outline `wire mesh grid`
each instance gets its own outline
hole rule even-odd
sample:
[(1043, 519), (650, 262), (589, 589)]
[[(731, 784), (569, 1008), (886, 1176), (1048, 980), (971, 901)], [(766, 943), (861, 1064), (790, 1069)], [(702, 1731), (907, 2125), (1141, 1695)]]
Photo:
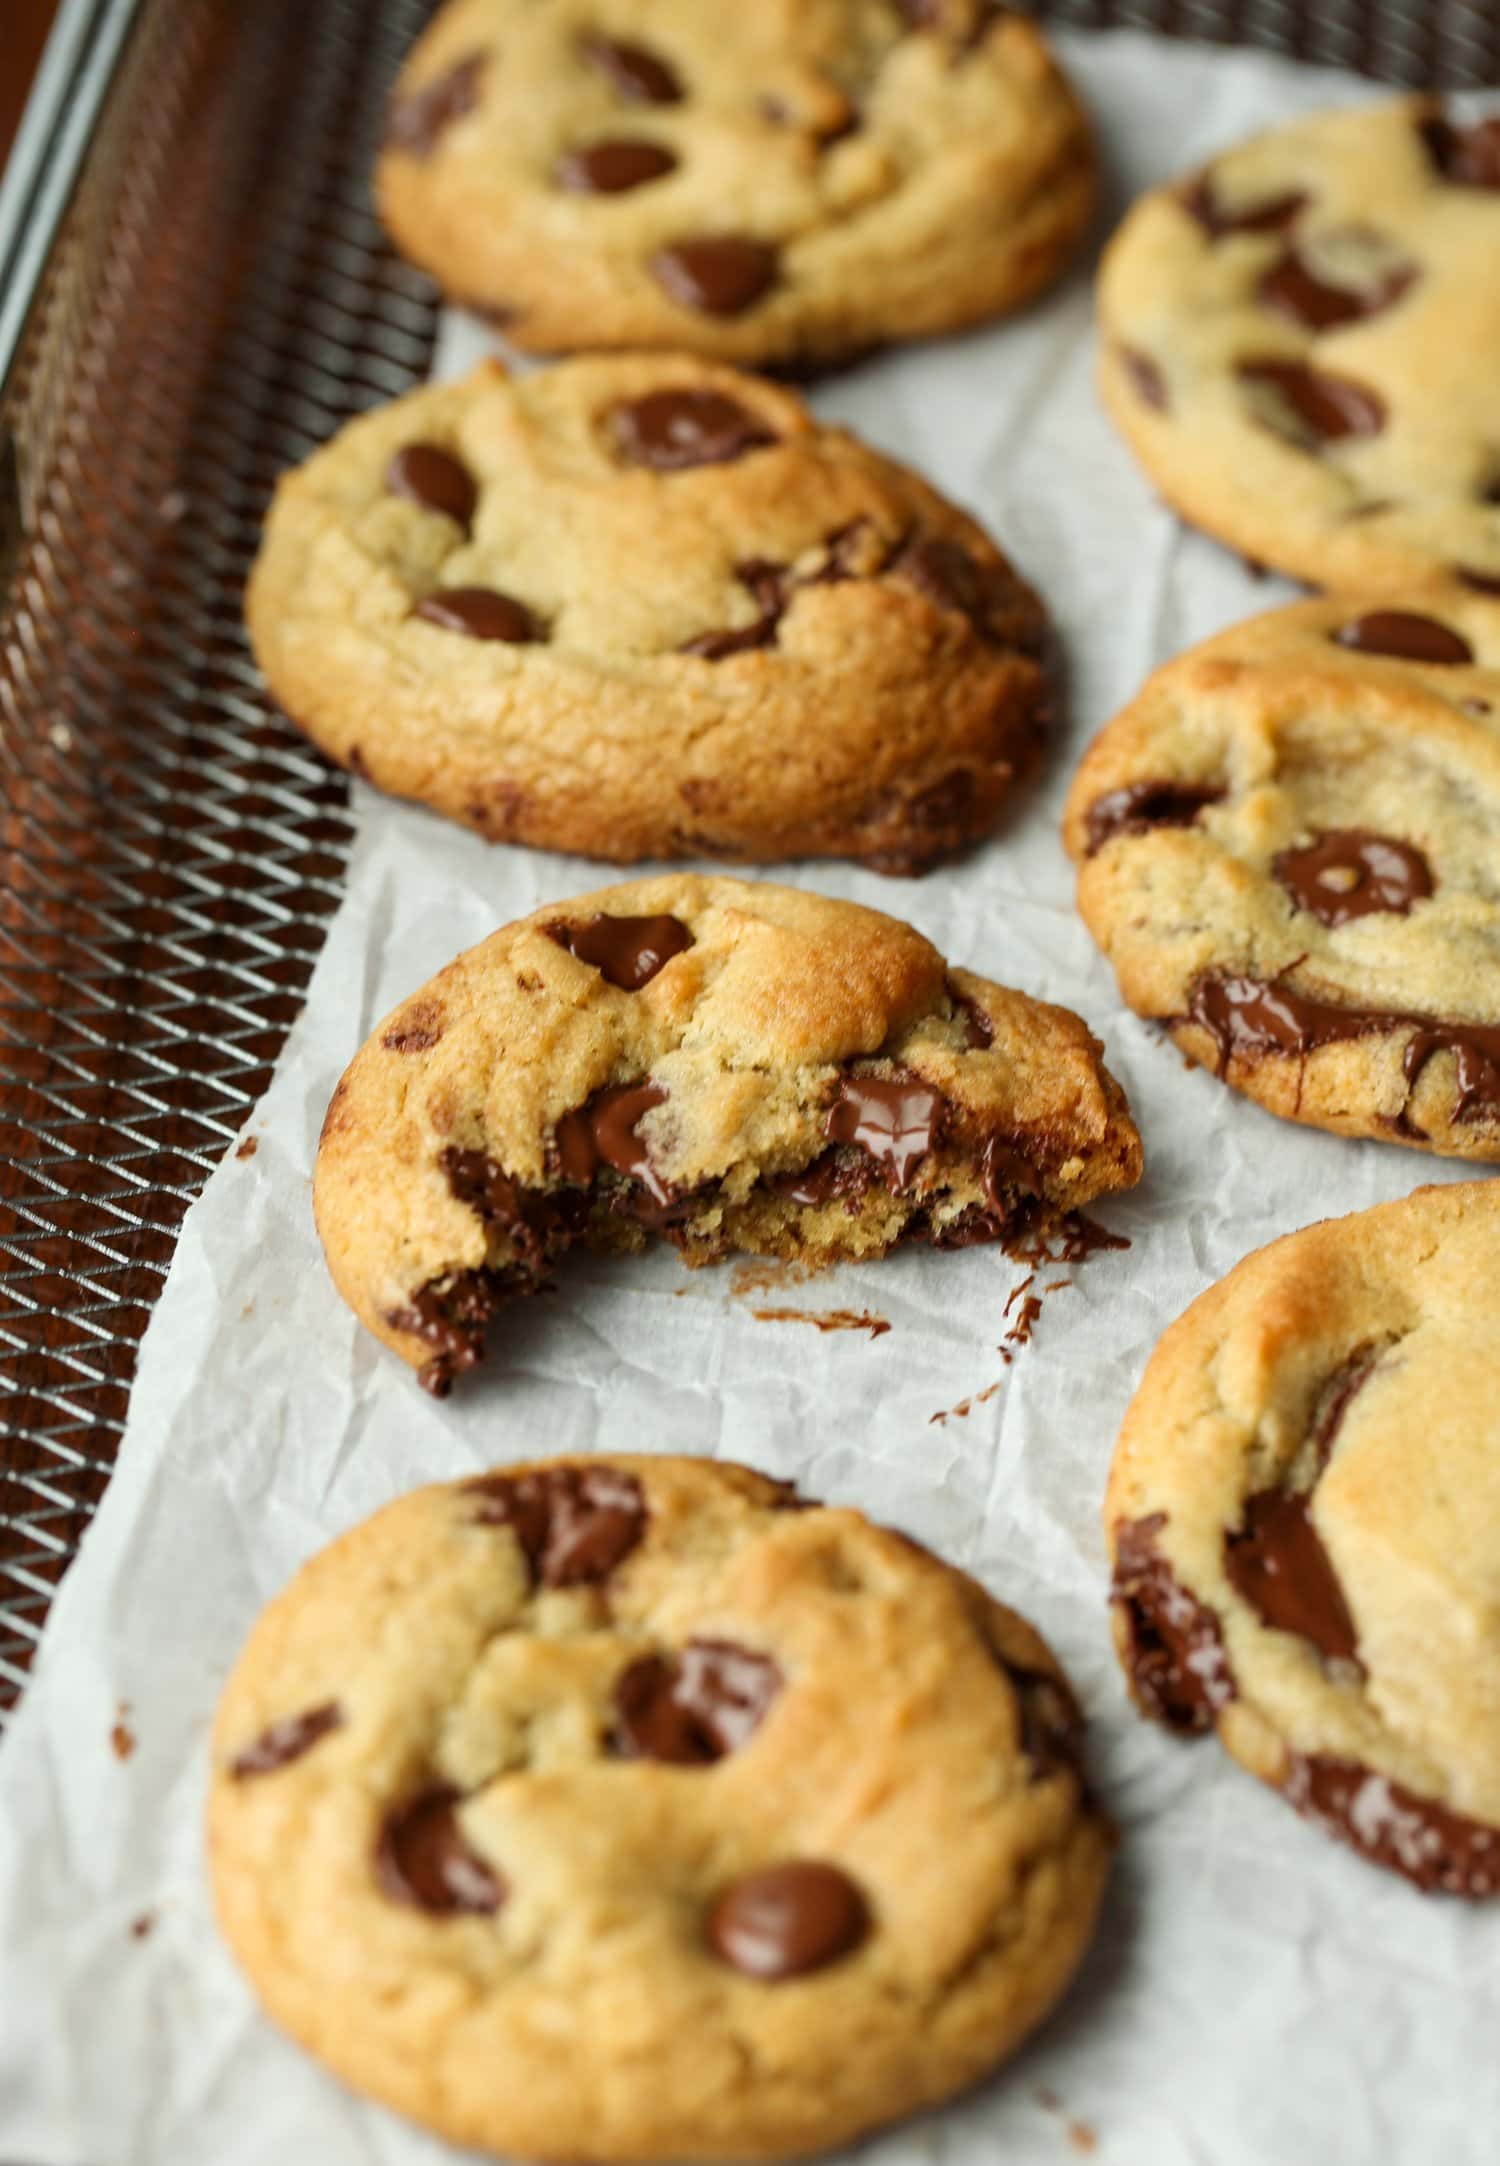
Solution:
[[(240, 629), (240, 595), (271, 481), (357, 410), (402, 390), (426, 372), (437, 322), (430, 289), (386, 252), (368, 204), (367, 178), (386, 86), (432, 0), (145, 0), (33, 307), (20, 363), (0, 405), (0, 492), (18, 485), (21, 519), (0, 517), (0, 1339), (0, 1720), (18, 1698), (55, 1587), (105, 1486), (123, 1425), (136, 1352), (187, 1205), (245, 1122), (296, 1011), (340, 887), (348, 837), (345, 786), (278, 717), (260, 690)], [(1058, 0), (1039, 12), (1081, 28), (1113, 24), (1264, 45), (1400, 82), (1459, 87), (1500, 83), (1500, 11), (1490, 1)]]

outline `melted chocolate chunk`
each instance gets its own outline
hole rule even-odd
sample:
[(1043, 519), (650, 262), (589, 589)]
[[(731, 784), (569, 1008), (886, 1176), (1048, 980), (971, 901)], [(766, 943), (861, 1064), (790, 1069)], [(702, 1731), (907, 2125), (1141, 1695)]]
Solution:
[(1433, 894), (1434, 882), (1427, 860), (1415, 847), (1396, 839), (1355, 829), (1320, 832), (1310, 844), (1280, 852), (1274, 861), (1274, 873), (1296, 907), (1309, 912), (1325, 925), (1333, 928), (1374, 913), (1408, 914), (1415, 902)]
[(777, 1176), (773, 1184), (787, 1200), (807, 1208), (820, 1208), (837, 1199), (846, 1199), (851, 1214), (876, 1179), (876, 1169), (869, 1157), (862, 1155), (855, 1160), (836, 1148), (825, 1152), (803, 1171)]
[(981, 638), (1034, 655), (1040, 651), (1045, 632), (1034, 599), (1006, 564), (984, 564), (963, 544), (944, 537), (918, 535), (906, 542), (887, 567), (891, 575), (907, 582), (940, 608), (964, 615)]
[(1468, 665), (1475, 660), (1469, 642), (1449, 626), (1429, 616), (1399, 609), (1374, 609), (1348, 622), (1332, 635), (1336, 643), (1356, 651), (1432, 665)]
[(708, 464), (727, 463), (777, 440), (769, 427), (738, 401), (715, 391), (669, 388), (612, 407), (607, 423), (616, 454), (630, 463), (661, 471), (677, 471)]
[(1452, 184), (1500, 191), (1500, 115), (1460, 128), (1439, 115), (1419, 123), (1421, 134), (1438, 174)]
[(1036, 1197), (1042, 1194), (1042, 1182), (1037, 1168), (1015, 1147), (997, 1136), (992, 1136), (986, 1141), (981, 1159), (981, 1178), (995, 1206), (1005, 1211), (1013, 1208), (1016, 1197)]
[(506, 1525), (515, 1532), (535, 1580), (550, 1588), (603, 1581), (643, 1538), (649, 1514), (639, 1483), (632, 1474), (605, 1464), (555, 1466), (518, 1474), (496, 1473), (465, 1484), (465, 1494), (479, 1498), (476, 1524)]
[(722, 1893), (712, 1907), (707, 1924), (709, 1942), (720, 1957), (745, 1975), (770, 1981), (816, 1972), (848, 1954), (864, 1940), (870, 1928), (869, 1908), (857, 1886), (838, 1868), (818, 1861), (791, 1861), (743, 1876)]
[(229, 1773), (233, 1779), (240, 1780), (276, 1771), (300, 1757), (322, 1738), (344, 1724), (343, 1710), (337, 1702), (328, 1702), (271, 1724), (245, 1749), (230, 1762)]
[(1301, 1058), (1328, 1045), (1407, 1028), (1412, 1032), (1402, 1064), (1409, 1092), (1428, 1061), (1442, 1050), (1455, 1055), (1457, 1092), (1453, 1118), (1500, 1117), (1500, 1025), (1443, 1019), (1412, 1012), (1354, 1009), (1299, 994), (1283, 984), (1234, 974), (1210, 974), (1195, 985), (1187, 1018), (1206, 1030), (1216, 1043), (1218, 1073), (1223, 1073), (1231, 1057), (1281, 1053)]
[(1418, 276), (1415, 266), (1395, 265), (1362, 287), (1352, 289), (1334, 285), (1313, 272), (1296, 248), (1289, 248), (1261, 279), (1257, 292), (1264, 306), (1317, 333), (1377, 315), (1404, 295)]
[(617, 1681), (612, 1744), (620, 1755), (682, 1764), (709, 1764), (743, 1747), (758, 1726), (783, 1684), (782, 1672), (772, 1658), (726, 1640), (690, 1640), (677, 1660), (648, 1655), (631, 1664)]
[(971, 1050), (982, 1050), (991, 1046), (994, 1038), (994, 1028), (990, 1018), (977, 1001), (963, 991), (950, 979), (945, 986), (948, 997), (954, 1008), (964, 1019), (966, 1047)]
[(479, 1267), (446, 1274), (415, 1290), (406, 1306), (388, 1312), (386, 1320), (392, 1328), (421, 1338), (434, 1347), (434, 1353), (418, 1372), (419, 1385), (436, 1398), (446, 1397), (457, 1375), (474, 1368), (483, 1357), (486, 1328), (508, 1289), (505, 1276)]
[(1195, 826), (1205, 807), (1222, 801), (1227, 792), (1222, 784), (1145, 780), (1107, 791), (1093, 801), (1086, 816), (1087, 855), (1093, 856), (1109, 841), (1120, 835), (1139, 834), (1161, 827), (1184, 828)]
[(447, 127), (477, 107), (485, 56), (480, 52), (461, 59), (420, 88), (394, 96), (390, 105), (384, 137), (385, 146), (422, 160), (430, 156)]
[(1357, 1660), (1357, 1632), (1340, 1584), (1310, 1516), (1310, 1495), (1270, 1489), (1246, 1500), (1241, 1528), (1226, 1536), (1225, 1567), (1230, 1583), (1266, 1625), (1309, 1640), (1327, 1659)]
[(384, 1824), (376, 1855), (376, 1875), (383, 1892), (390, 1898), (437, 1915), (495, 1913), (508, 1893), (503, 1881), (467, 1843), (455, 1817), (460, 1794), (449, 1786), (435, 1786), (391, 1813)]
[(1378, 394), (1350, 378), (1311, 369), (1303, 363), (1279, 358), (1267, 358), (1240, 362), (1237, 373), (1243, 382), (1272, 390), (1297, 426), (1300, 436), (1314, 447), (1351, 436), (1366, 437), (1378, 434), (1385, 427), (1385, 406)]
[(1211, 1729), (1216, 1713), (1236, 1697), (1236, 1687), (1223, 1644), (1218, 1617), (1180, 1585), (1156, 1544), (1167, 1515), (1157, 1513), (1116, 1525), (1112, 1603), (1125, 1622), (1128, 1666), (1133, 1692), (1143, 1712), (1182, 1735)]
[(521, 1224), (521, 1195), (516, 1185), (496, 1160), (483, 1151), (449, 1146), (440, 1153), (439, 1162), (454, 1197), (467, 1207), (475, 1210), (488, 1221), (508, 1227)]
[(835, 1143), (858, 1145), (882, 1171), (893, 1192), (905, 1188), (920, 1160), (932, 1149), (940, 1133), (945, 1102), (940, 1092), (914, 1075), (906, 1073), (891, 1080), (845, 1075), (827, 1118), (827, 1133)]
[(1169, 407), (1169, 394), (1164, 374), (1158, 362), (1144, 351), (1123, 344), (1118, 347), (1119, 359), (1136, 392), (1143, 402), (1157, 411), (1166, 412)]
[(639, 991), (659, 973), (667, 962), (693, 945), (692, 934), (680, 920), (670, 915), (628, 916), (599, 913), (575, 924), (559, 921), (543, 928), (549, 937), (599, 972), (610, 985), (629, 992)]
[(446, 515), (467, 531), (477, 503), (478, 491), (472, 475), (458, 459), (442, 448), (428, 443), (415, 443), (402, 448), (391, 458), (385, 473), (386, 488), (392, 493), (406, 498), (427, 509)]
[(552, 172), (556, 184), (567, 192), (613, 194), (631, 191), (665, 176), (678, 166), (676, 155), (663, 146), (638, 139), (611, 138), (569, 149), (559, 157)]
[(1032, 1768), (1031, 1781), (1040, 1782), (1059, 1772), (1082, 1774), (1083, 1716), (1073, 1693), (1064, 1681), (1045, 1673), (1029, 1671), (1001, 1661), (1017, 1693), (1020, 1715), (1022, 1749)]
[(1306, 205), (1308, 198), (1304, 191), (1295, 190), (1271, 197), (1237, 212), (1227, 212), (1218, 204), (1210, 171), (1204, 171), (1192, 184), (1182, 198), (1183, 206), (1215, 241), (1233, 233), (1266, 233), (1283, 231), (1291, 225)]
[(776, 281), (779, 267), (779, 252), (773, 245), (742, 235), (692, 235), (657, 251), (649, 261), (653, 277), (672, 300), (697, 312), (718, 317), (736, 317), (750, 310)]
[(1330, 1756), (1293, 1754), (1281, 1787), (1292, 1805), (1326, 1832), (1351, 1845), (1368, 1859), (1411, 1880), (1421, 1889), (1480, 1899), (1500, 1894), (1500, 1829), (1460, 1814), (1360, 1764)]
[(1500, 572), (1486, 572), (1471, 567), (1458, 566), (1454, 569), (1460, 582), (1474, 591), (1489, 595), (1500, 595)]
[(609, 1168), (640, 1184), (654, 1203), (665, 1207), (676, 1200), (675, 1194), (652, 1169), (646, 1145), (634, 1132), (647, 1111), (665, 1102), (668, 1094), (660, 1085), (646, 1083), (608, 1087), (595, 1093), (586, 1104), (560, 1117), (553, 1132), (559, 1168), (565, 1180), (587, 1187), (601, 1170)]
[(713, 661), (739, 653), (774, 645), (782, 616), (790, 600), (793, 586), (786, 567), (763, 559), (750, 559), (736, 566), (736, 576), (747, 589), (761, 614), (748, 626), (709, 631), (684, 644), (679, 651)]
[(479, 640), (522, 644), (534, 642), (542, 636), (537, 620), (523, 604), (501, 591), (480, 587), (440, 589), (419, 604), (413, 615), (444, 630)]
[(1377, 1351), (1373, 1346), (1365, 1345), (1356, 1349), (1327, 1382), (1322, 1393), (1313, 1439), (1319, 1470), (1326, 1468), (1350, 1405), (1373, 1373), (1377, 1359)]
[(653, 50), (638, 43), (611, 39), (595, 32), (580, 39), (580, 50), (584, 58), (604, 75), (619, 94), (632, 103), (667, 104), (681, 103), (684, 93), (680, 80), (671, 66)]

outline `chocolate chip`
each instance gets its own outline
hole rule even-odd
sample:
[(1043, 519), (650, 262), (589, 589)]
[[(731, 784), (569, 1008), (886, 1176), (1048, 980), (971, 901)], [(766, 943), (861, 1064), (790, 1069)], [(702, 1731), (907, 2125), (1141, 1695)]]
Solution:
[(736, 577), (749, 591), (759, 611), (757, 619), (747, 626), (724, 628), (704, 633), (685, 643), (679, 652), (717, 661), (742, 652), (768, 647), (776, 642), (781, 618), (790, 600), (793, 584), (785, 566), (754, 558), (736, 566)]
[(1090, 806), (1086, 816), (1087, 856), (1093, 856), (1108, 842), (1121, 835), (1145, 833), (1158, 828), (1188, 828), (1196, 825), (1204, 808), (1222, 801), (1226, 794), (1223, 784), (1168, 780), (1144, 780), (1102, 793)]
[(483, 1357), (487, 1325), (504, 1297), (506, 1282), (502, 1277), (481, 1267), (444, 1274), (415, 1290), (405, 1305), (388, 1311), (385, 1320), (393, 1329), (419, 1337), (434, 1348), (434, 1353), (418, 1372), (419, 1385), (436, 1398), (446, 1397), (457, 1375), (474, 1368)]
[(1297, 250), (1289, 248), (1261, 279), (1257, 294), (1266, 307), (1315, 332), (1330, 330), (1378, 314), (1404, 295), (1418, 276), (1414, 266), (1396, 265), (1365, 285), (1353, 290), (1332, 284), (1313, 272)]
[(639, 990), (652, 980), (673, 957), (694, 945), (691, 932), (673, 915), (629, 916), (598, 913), (574, 924), (561, 921), (545, 926), (546, 934), (584, 962), (597, 969), (609, 984), (632, 993)]
[(1158, 362), (1144, 351), (1121, 344), (1117, 350), (1119, 359), (1135, 390), (1144, 403), (1158, 411), (1168, 411), (1170, 401), (1165, 376)]
[(698, 312), (719, 317), (736, 317), (750, 310), (775, 282), (780, 262), (776, 247), (740, 234), (690, 236), (657, 251), (649, 263), (653, 276), (671, 299)]
[(376, 1875), (383, 1892), (390, 1898), (437, 1915), (495, 1913), (508, 1893), (504, 1882), (466, 1842), (455, 1816), (460, 1793), (448, 1786), (434, 1786), (391, 1814), (384, 1824), (376, 1854)]
[(381, 1044), (385, 1049), (402, 1054), (413, 1054), (427, 1050), (440, 1041), (446, 1021), (442, 1008), (435, 1002), (417, 1000), (402, 1010), (382, 1035)]
[(1231, 1584), (1266, 1626), (1309, 1640), (1327, 1659), (1356, 1661), (1358, 1635), (1340, 1585), (1309, 1513), (1310, 1495), (1270, 1489), (1246, 1500), (1241, 1526), (1225, 1538), (1225, 1569)]
[(616, 453), (630, 463), (661, 471), (676, 471), (708, 464), (726, 463), (776, 441), (773, 431), (738, 401), (716, 391), (667, 388), (611, 408), (607, 423)]
[(456, 1200), (482, 1217), (487, 1228), (501, 1231), (510, 1241), (519, 1265), (538, 1278), (547, 1262), (547, 1236), (561, 1221), (554, 1199), (525, 1192), (504, 1170), (498, 1161), (483, 1150), (450, 1146), (441, 1151), (438, 1163)]
[(1483, 594), (1500, 596), (1500, 572), (1483, 571), (1470, 567), (1459, 566), (1454, 568), (1459, 581), (1472, 590)]
[(736, 1969), (749, 1976), (769, 1981), (802, 1975), (826, 1967), (851, 1952), (865, 1939), (870, 1927), (869, 1909), (858, 1887), (839, 1868), (817, 1861), (791, 1861), (746, 1875), (727, 1888), (714, 1903), (708, 1921), (708, 1938), (716, 1953)]
[(501, 591), (480, 587), (441, 589), (419, 603), (413, 615), (441, 629), (480, 640), (522, 644), (534, 642), (542, 636), (537, 620), (523, 604)]
[(1422, 1889), (1481, 1899), (1500, 1894), (1500, 1830), (1461, 1814), (1355, 1762), (1329, 1756), (1292, 1754), (1281, 1786), (1298, 1811), (1372, 1861), (1409, 1879)]
[(445, 71), (418, 88), (395, 95), (390, 106), (384, 136), (385, 146), (420, 159), (429, 158), (447, 127), (477, 107), (485, 54), (476, 52), (457, 61)]
[(945, 1102), (939, 1090), (906, 1072), (891, 1080), (857, 1076), (844, 1076), (827, 1119), (827, 1134), (836, 1143), (857, 1145), (881, 1168), (892, 1191), (905, 1187), (920, 1160), (934, 1147), (939, 1135)]
[(684, 92), (678, 75), (662, 57), (642, 44), (611, 39), (599, 33), (587, 33), (578, 41), (583, 57), (603, 74), (621, 96), (633, 103), (672, 104), (682, 101)]
[(981, 1181), (996, 1208), (1005, 1212), (1012, 1212), (1017, 1197), (1038, 1197), (1044, 1192), (1039, 1171), (1015, 1145), (993, 1135), (986, 1140), (980, 1162)]
[(337, 1702), (327, 1702), (297, 1715), (284, 1718), (270, 1725), (244, 1750), (230, 1762), (229, 1773), (236, 1781), (276, 1771), (300, 1757), (328, 1733), (342, 1726), (344, 1719), (342, 1708)]
[(584, 1105), (563, 1115), (556, 1123), (553, 1139), (563, 1179), (586, 1187), (606, 1167), (640, 1183), (654, 1202), (665, 1206), (674, 1200), (674, 1193), (651, 1168), (646, 1144), (634, 1132), (646, 1113), (667, 1100), (665, 1088), (648, 1082), (606, 1088), (594, 1094)]
[(1031, 1765), (1032, 1782), (1045, 1780), (1059, 1772), (1082, 1773), (1083, 1717), (1071, 1690), (1063, 1680), (1042, 1672), (1028, 1671), (1001, 1658), (1001, 1664), (1011, 1681), (1018, 1698), (1022, 1750)]
[(1366, 437), (1378, 434), (1385, 427), (1385, 405), (1376, 393), (1352, 379), (1312, 369), (1301, 363), (1276, 357), (1240, 362), (1238, 377), (1248, 385), (1265, 387), (1298, 426), (1301, 437), (1317, 445), (1351, 436)]
[(677, 168), (678, 158), (666, 147), (637, 139), (611, 138), (566, 150), (554, 164), (553, 177), (557, 185), (567, 191), (581, 193), (614, 194), (630, 191), (665, 176)]
[(876, 1179), (875, 1167), (867, 1156), (851, 1161), (835, 1148), (823, 1153), (804, 1170), (774, 1177), (772, 1185), (788, 1201), (805, 1208), (822, 1208), (834, 1200), (845, 1199), (852, 1211)]
[(1415, 902), (1433, 894), (1434, 882), (1427, 860), (1416, 848), (1397, 839), (1357, 830), (1323, 831), (1309, 844), (1280, 852), (1274, 860), (1275, 875), (1297, 908), (1307, 911), (1328, 927), (1337, 927), (1372, 913), (1408, 914)]
[(477, 503), (478, 488), (471, 474), (459, 460), (443, 448), (427, 443), (415, 443), (400, 449), (387, 465), (385, 480), (387, 489), (428, 509), (446, 515), (467, 531)]
[(1298, 190), (1267, 198), (1238, 212), (1226, 212), (1218, 204), (1210, 171), (1204, 171), (1181, 198), (1184, 207), (1215, 241), (1230, 233), (1265, 233), (1285, 230), (1297, 217), (1308, 201), (1307, 193)]
[(1439, 175), (1451, 184), (1495, 190), (1500, 188), (1500, 115), (1461, 128), (1440, 115), (1421, 121), (1418, 128)]
[(628, 1472), (603, 1464), (548, 1467), (515, 1474), (501, 1472), (464, 1484), (464, 1494), (480, 1499), (475, 1523), (508, 1526), (515, 1532), (535, 1580), (550, 1588), (601, 1581), (640, 1543), (649, 1517), (639, 1482)]
[(1358, 651), (1432, 665), (1469, 665), (1475, 659), (1469, 642), (1447, 625), (1427, 615), (1396, 609), (1377, 609), (1347, 622), (1332, 635), (1337, 644)]
[(1033, 655), (1040, 652), (1045, 636), (1045, 624), (1034, 596), (1004, 562), (983, 562), (963, 543), (944, 537), (918, 534), (905, 543), (889, 564), (889, 574), (916, 588), (938, 607), (964, 615), (983, 639)]
[(625, 1669), (616, 1685), (613, 1747), (622, 1756), (685, 1764), (709, 1764), (741, 1748), (755, 1731), (783, 1684), (782, 1672), (772, 1658), (723, 1639), (690, 1640), (676, 1661), (648, 1654)]
[(1115, 1528), (1115, 1558), (1111, 1602), (1124, 1622), (1127, 1666), (1134, 1694), (1143, 1711), (1182, 1735), (1211, 1729), (1216, 1713), (1236, 1697), (1236, 1687), (1223, 1645), (1218, 1616), (1181, 1587), (1156, 1542), (1167, 1515), (1154, 1513), (1139, 1519), (1119, 1522)]

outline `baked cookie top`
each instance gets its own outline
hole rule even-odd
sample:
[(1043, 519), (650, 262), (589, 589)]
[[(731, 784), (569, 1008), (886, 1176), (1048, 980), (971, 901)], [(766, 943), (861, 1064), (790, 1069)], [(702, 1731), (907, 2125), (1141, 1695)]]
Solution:
[(815, 417), (792, 392), (686, 356), (586, 358), (515, 380), (491, 363), (459, 382), (426, 388), (356, 421), (279, 485), (249, 587), (246, 614), (256, 654), (279, 701), (324, 750), (387, 789), (424, 802), (492, 837), (618, 860), (704, 854), (756, 859), (830, 853), (910, 872), (987, 829), (1011, 781), (1035, 756), (1045, 709), (1042, 606), (979, 526), (908, 471)]
[(1252, 1256), (1196, 1302), (1161, 1340), (1122, 1428), (1107, 1493), (1106, 1518), (1115, 1571), (1115, 1635), (1141, 1709), (1184, 1735), (1215, 1727), (1231, 1753), (1329, 1831), (1422, 1887), (1481, 1897), (1500, 1893), (1500, 1462), (1494, 1443), (1500, 1367), (1500, 1181), (1420, 1189), (1406, 1200), (1305, 1229)]
[(480, 1357), (487, 1315), (507, 1296), (532, 1290), (568, 1244), (629, 1248), (660, 1232), (697, 1263), (737, 1250), (822, 1262), (884, 1252), (903, 1239), (954, 1247), (1044, 1230), (1066, 1212), (1139, 1179), (1140, 1140), (1098, 1045), (1078, 1017), (953, 968), (909, 925), (857, 906), (766, 884), (680, 874), (631, 883), (546, 906), (469, 950), (387, 1017), (350, 1064), (326, 1115), (314, 1181), (317, 1219), (332, 1277), (359, 1319), (441, 1390)]
[(950, 2094), (1004, 2057), (1059, 1996), (1088, 1942), (1111, 1842), (1079, 1774), (1080, 1717), (1065, 1677), (1037, 1633), (971, 1581), (904, 1537), (740, 1468), (687, 1458), (547, 1460), (408, 1494), (318, 1555), (261, 1617), (226, 1689), (215, 1729), (209, 1835), (221, 1925), (272, 2017), (342, 2077), (457, 2142), (528, 2157), (602, 2160), (763, 2158), (820, 2149)]
[(1098, 286), (1102, 391), (1109, 410), (1162, 494), (1184, 517), (1253, 558), (1320, 586), (1397, 590), (1437, 576), (1500, 594), (1500, 402), (1490, 361), (1500, 339), (1500, 117), (1462, 128), (1430, 98), (1407, 98), (1369, 108), (1320, 114), (1251, 139), (1184, 180), (1149, 193), (1134, 206), (1106, 254)]
[(1093, 210), (1094, 156), (1086, 116), (1034, 27), (988, 0), (760, 0), (753, 7), (711, 8), (690, 0), (449, 0), (414, 51), (397, 84), (376, 183), (382, 213), (399, 246), (455, 295), (497, 313), (513, 342), (534, 351), (648, 347), (690, 349), (732, 361), (827, 364), (879, 343), (942, 331), (1015, 307), (1052, 279), (1071, 255)]
[(1235, 627), (1165, 665), (1093, 743), (1069, 792), (1064, 837), (1079, 867), (1078, 905), (1134, 1009), (1165, 1024), (1183, 1050), (1277, 1113), (1346, 1134), (1376, 1136), (1478, 1161), (1500, 1161), (1500, 602), (1453, 586), (1383, 603), (1328, 597), (1272, 612)]

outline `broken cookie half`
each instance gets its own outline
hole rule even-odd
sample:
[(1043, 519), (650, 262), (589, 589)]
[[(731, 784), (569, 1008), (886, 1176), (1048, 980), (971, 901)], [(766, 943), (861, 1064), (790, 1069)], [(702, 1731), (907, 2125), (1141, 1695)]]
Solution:
[(463, 954), (381, 1023), (339, 1082), (324, 1124), (314, 1185), (318, 1225), (334, 1282), (361, 1320), (440, 1394), (482, 1358), (489, 1319), (505, 1301), (540, 1289), (567, 1248), (638, 1249), (658, 1233), (696, 1265), (738, 1252), (823, 1264), (883, 1254), (904, 1240), (951, 1248), (1039, 1235), (1098, 1196), (1133, 1186), (1141, 1172), (1140, 1138), (1097, 1042), (1076, 1015), (953, 968), (911, 927), (872, 910), (768, 884), (676, 874), (608, 888), (536, 911)]

